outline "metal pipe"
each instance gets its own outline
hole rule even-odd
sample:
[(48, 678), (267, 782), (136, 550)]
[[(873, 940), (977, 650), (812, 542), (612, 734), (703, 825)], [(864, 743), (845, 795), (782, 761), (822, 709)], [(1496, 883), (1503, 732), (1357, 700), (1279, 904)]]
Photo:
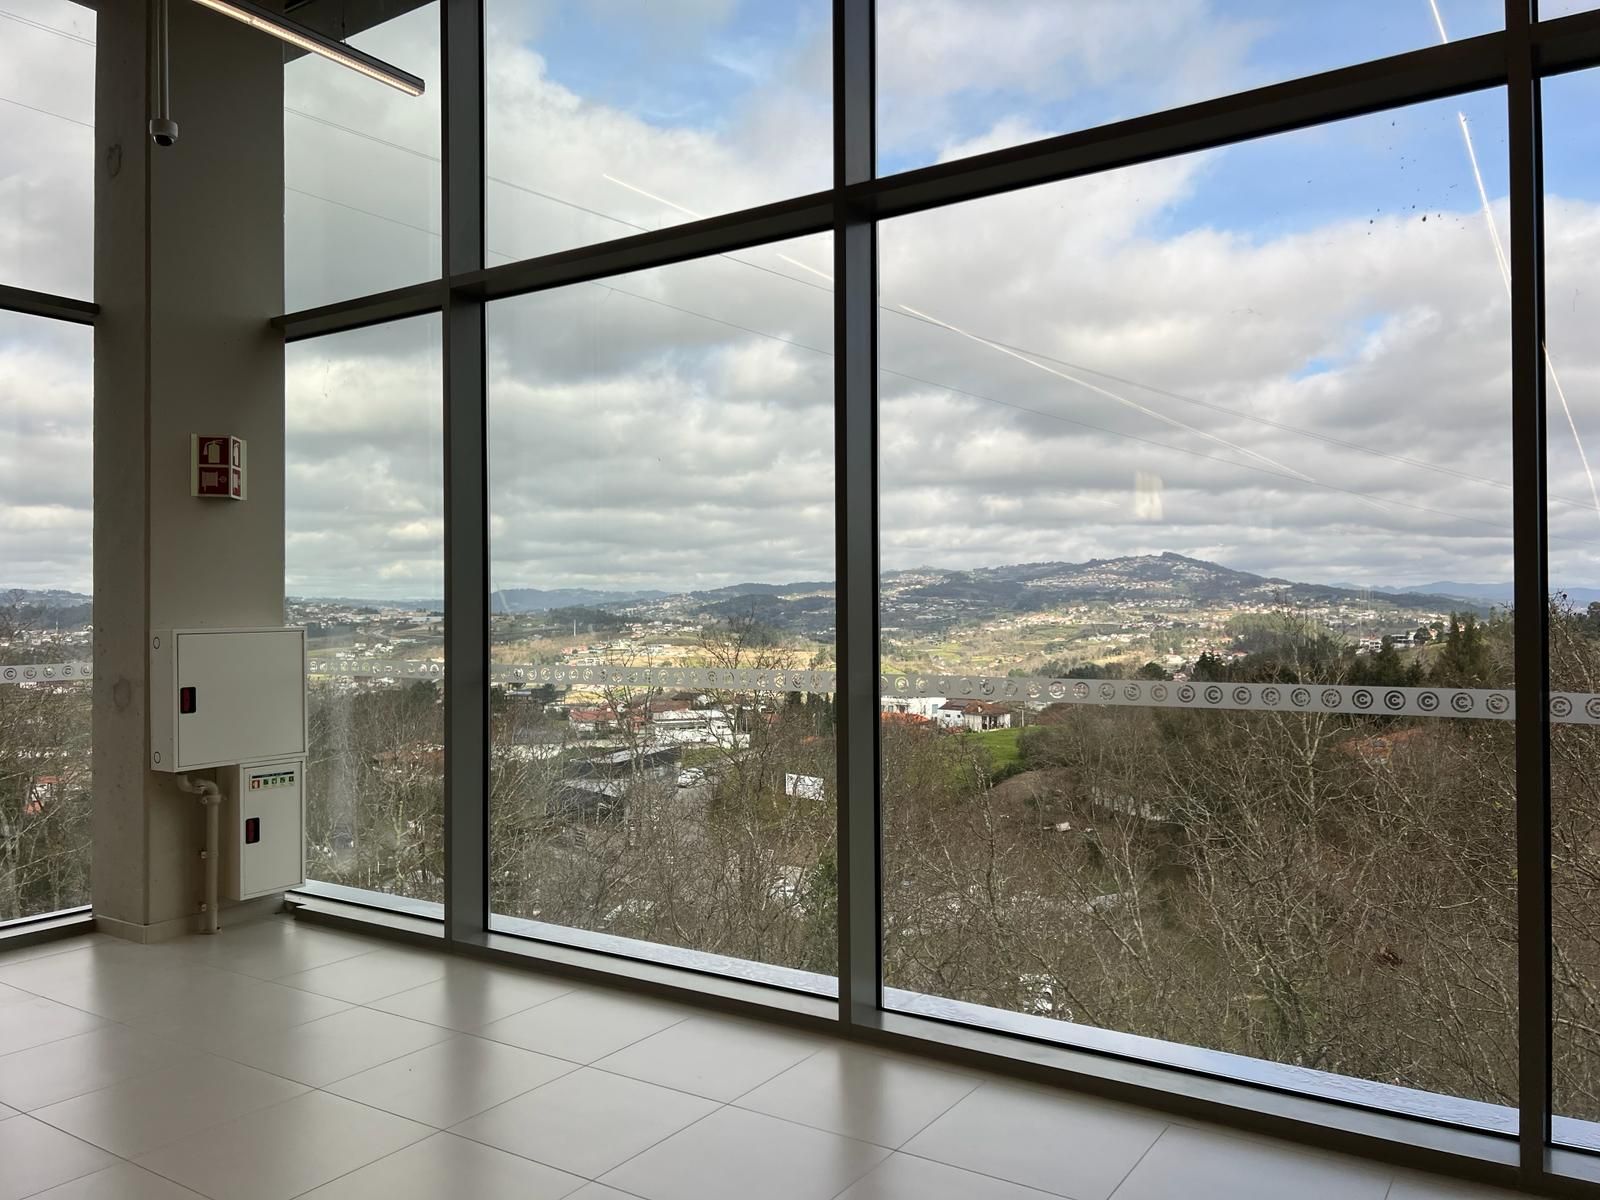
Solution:
[(153, 88), (157, 110), (149, 123), (149, 132), (156, 145), (165, 147), (175, 144), (178, 139), (178, 126), (171, 116), (170, 93), (170, 53), (169, 0), (154, 0), (153, 14), (154, 26), (153, 64), (154, 68)]
[(211, 780), (192, 781), (186, 774), (176, 777), (176, 785), (183, 792), (199, 796), (206, 820), (205, 846), (201, 853), (205, 873), (204, 894), (200, 909), (201, 919), (199, 933), (214, 934), (219, 931), (219, 887), (218, 864), (220, 852), (220, 803), (222, 798), (219, 786)]

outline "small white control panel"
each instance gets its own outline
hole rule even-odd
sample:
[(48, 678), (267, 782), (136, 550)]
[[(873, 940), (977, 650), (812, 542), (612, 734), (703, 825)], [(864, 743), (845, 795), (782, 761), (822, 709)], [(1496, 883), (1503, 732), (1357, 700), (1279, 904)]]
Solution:
[(239, 901), (280, 892), (299, 885), (304, 877), (303, 819), (304, 791), (304, 761), (293, 760), (230, 768), (218, 774), (224, 796), (221, 815), (223, 859), (221, 877), (223, 898)]

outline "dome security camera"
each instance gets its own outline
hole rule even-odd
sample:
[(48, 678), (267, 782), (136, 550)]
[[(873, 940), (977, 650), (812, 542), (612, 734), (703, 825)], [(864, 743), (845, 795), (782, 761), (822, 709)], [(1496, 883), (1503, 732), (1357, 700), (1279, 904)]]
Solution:
[(169, 118), (158, 118), (151, 119), (149, 126), (150, 136), (156, 145), (162, 147), (170, 147), (178, 142), (179, 130), (177, 122)]

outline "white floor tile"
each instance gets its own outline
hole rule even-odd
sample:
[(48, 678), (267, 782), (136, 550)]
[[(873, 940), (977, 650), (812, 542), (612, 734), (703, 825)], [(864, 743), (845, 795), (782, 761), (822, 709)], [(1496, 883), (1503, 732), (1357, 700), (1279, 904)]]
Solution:
[(287, 1200), (377, 1160), (433, 1133), (429, 1127), (314, 1090), (291, 1100), (173, 1142), (139, 1158), (138, 1164), (215, 1200)]
[(303, 1085), (214, 1056), (204, 1055), (185, 1059), (162, 1069), (35, 1111), (35, 1117), (120, 1156), (131, 1158), (187, 1135), (287, 1100), (307, 1091)]
[(158, 1008), (150, 1009), (125, 1019), (132, 1026), (163, 1035), (185, 1037), (207, 1048), (217, 1044), (225, 1045), (263, 1031), (281, 1029), (325, 1017), (352, 1007), (347, 1002), (227, 971), (208, 968), (194, 976), (192, 990)]
[(1397, 1173), (1386, 1200), (1528, 1200), (1525, 1194), (1411, 1172), (1402, 1171)]
[(205, 1200), (199, 1194), (130, 1163), (121, 1163), (40, 1193), (30, 1200)]
[(332, 1093), (440, 1128), (449, 1127), (577, 1069), (576, 1064), (502, 1043), (466, 1035), (458, 1035), (326, 1086)]
[(1298, 1200), (1385, 1200), (1393, 1174), (1390, 1168), (1258, 1138), (1244, 1138), (1175, 1124), (1169, 1127), (1116, 1191), (1116, 1200), (1166, 1200), (1178, 1189), (1187, 1200), (1278, 1200), (1289, 1195)]
[(477, 1032), (486, 1037), (577, 1062), (589, 1063), (695, 1015), (693, 1009), (643, 997), (631, 997), (618, 992), (581, 988), (515, 1015), (485, 1025)]
[(20, 963), (85, 949), (97, 945), (108, 944), (118, 940), (104, 934), (91, 933), (34, 943), (28, 946), (0, 949), (0, 971)]
[(892, 1148), (900, 1146), (972, 1091), (980, 1083), (978, 1077), (949, 1071), (904, 1056), (880, 1054), (851, 1046), (833, 1043), (737, 1100), (738, 1106)]
[(369, 1007), (465, 1032), (519, 1013), (575, 990), (572, 983), (520, 971), (475, 965), (474, 971), (450, 970), (440, 979), (370, 1002)]
[(371, 939), (307, 926), (286, 918), (248, 922), (236, 927), (226, 927), (217, 935), (192, 935), (173, 944), (174, 948), (195, 962), (265, 979), (272, 979), (321, 967), (382, 948), (382, 944)]
[(433, 952), (380, 948), (361, 955), (282, 977), (279, 982), (289, 986), (357, 1004), (363, 1004), (407, 990), (442, 977), (446, 969), (446, 956)]
[(36, 998), (6, 1007), (4, 1019), (0, 1021), (0, 1055), (6, 1055), (35, 1046), (88, 1032), (105, 1026), (107, 1022), (99, 1016), (45, 998)]
[(586, 1180), (509, 1153), (446, 1133), (439, 1133), (308, 1193), (304, 1200), (439, 1200), (453, 1196), (475, 1200), (560, 1200), (585, 1184)]
[[(895, 1154), (839, 1196), (838, 1200), (1058, 1200), (1053, 1194), (904, 1154)], [(1180, 1192), (1172, 1200), (1184, 1200)]]
[(318, 1088), (392, 1060), (452, 1036), (448, 1029), (358, 1007), (307, 1023), (236, 1040), (226, 1047), (212, 1043), (213, 1049), (241, 1063)]
[(770, 1024), (717, 1016), (695, 1016), (597, 1061), (595, 1067), (720, 1101), (732, 1101), (817, 1052), (825, 1043), (819, 1038), (784, 1030)]
[(16, 1200), (113, 1165), (117, 1161), (105, 1152), (25, 1115), (18, 1115), (0, 1121), (0, 1200)]
[(652, 1200), (830, 1200), (877, 1165), (889, 1152), (876, 1146), (727, 1106), (609, 1172), (601, 1182)]
[(34, 994), (7, 984), (0, 984), (0, 1008), (34, 998)]
[(111, 944), (25, 963), (9, 972), (6, 981), (47, 998), (111, 1020), (126, 1021), (184, 1004), (209, 977), (219, 974), (212, 969), (162, 957), (159, 947), (138, 947), (125, 944)]
[(714, 1111), (719, 1106), (713, 1101), (590, 1068), (582, 1068), (455, 1127), (453, 1132), (588, 1178), (596, 1177)]
[(980, 1086), (902, 1147), (908, 1153), (1079, 1200), (1106, 1200), (1164, 1130), (1165, 1120), (1139, 1110), (1040, 1087), (994, 1082)]
[(34, 1109), (89, 1092), (197, 1053), (182, 1044), (116, 1024), (105, 1024), (91, 1031), (0, 1056), (0, 1100), (17, 1109)]

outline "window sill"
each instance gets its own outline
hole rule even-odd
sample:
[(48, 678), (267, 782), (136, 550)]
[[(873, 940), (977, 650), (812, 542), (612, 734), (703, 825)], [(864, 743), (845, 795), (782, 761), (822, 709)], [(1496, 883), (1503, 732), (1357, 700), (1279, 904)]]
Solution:
[(40, 943), (94, 932), (96, 927), (92, 907), (87, 905), (0, 923), (0, 952)]

